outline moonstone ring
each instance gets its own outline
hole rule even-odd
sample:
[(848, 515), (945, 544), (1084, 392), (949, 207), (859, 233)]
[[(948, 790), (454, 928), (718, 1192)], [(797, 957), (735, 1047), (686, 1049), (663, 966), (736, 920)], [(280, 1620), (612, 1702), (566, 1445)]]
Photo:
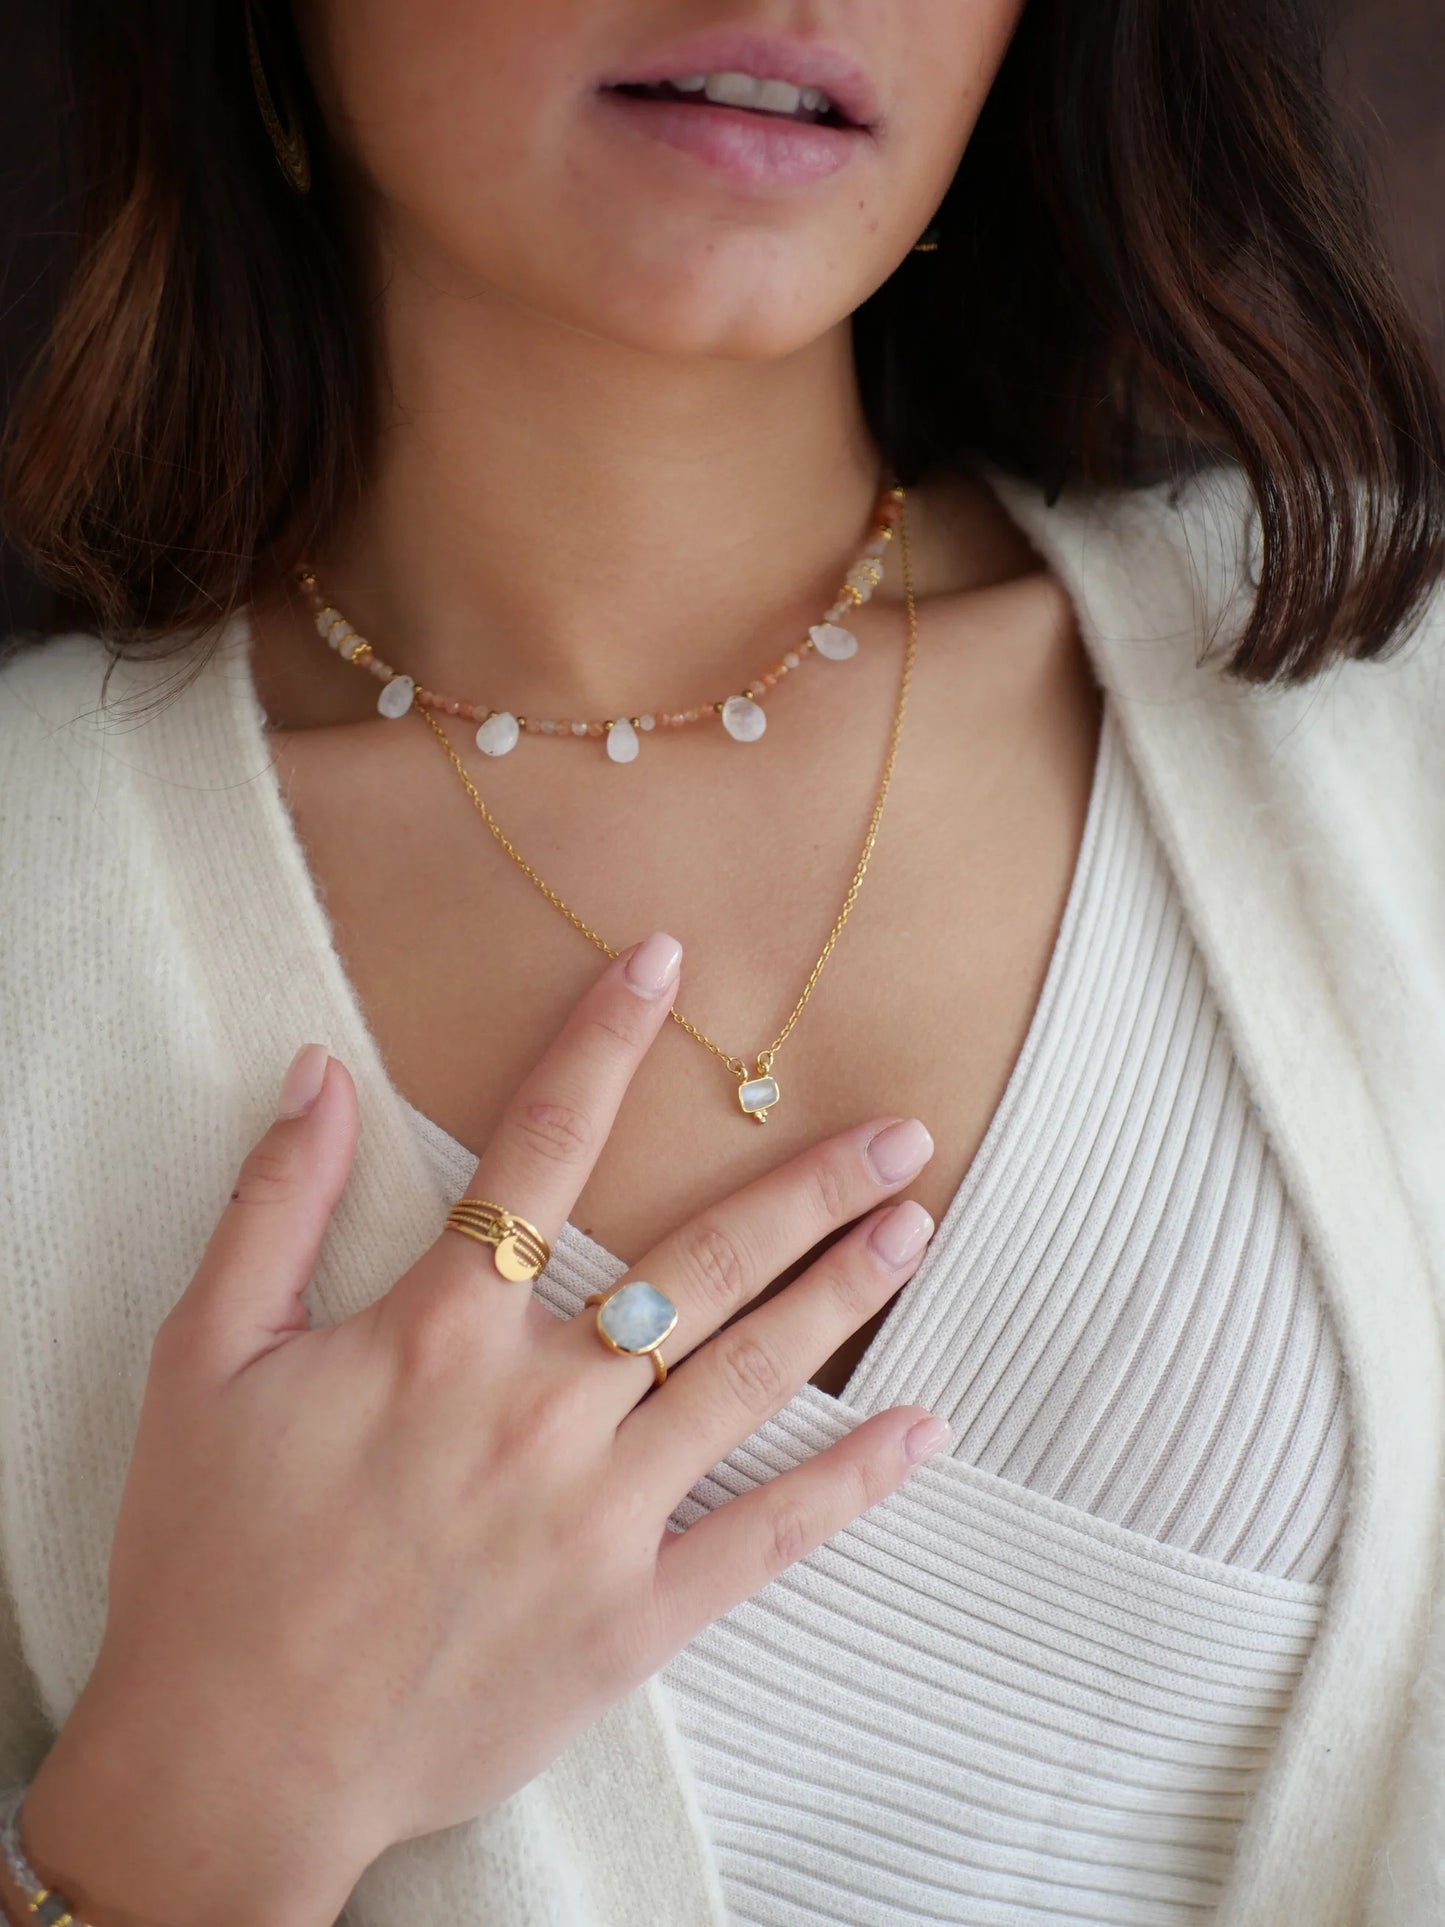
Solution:
[(668, 1368), (658, 1348), (678, 1322), (678, 1309), (670, 1298), (647, 1281), (634, 1280), (588, 1296), (584, 1303), (597, 1306), (597, 1330), (604, 1343), (616, 1354), (651, 1357), (656, 1387), (664, 1383)]

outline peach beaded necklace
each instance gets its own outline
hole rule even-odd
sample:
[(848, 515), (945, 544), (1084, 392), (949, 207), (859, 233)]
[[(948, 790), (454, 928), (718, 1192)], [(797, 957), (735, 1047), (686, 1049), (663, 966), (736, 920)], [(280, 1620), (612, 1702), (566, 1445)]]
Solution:
[(742, 743), (755, 742), (764, 732), (768, 719), (759, 699), (812, 654), (831, 661), (844, 661), (858, 653), (858, 640), (842, 619), (871, 597), (882, 576), (883, 558), (894, 533), (901, 505), (901, 490), (890, 484), (884, 486), (876, 503), (872, 536), (847, 575), (836, 599), (795, 650), (787, 651), (737, 693), (686, 710), (596, 719), (538, 719), (447, 696), (421, 686), (386, 662), (319, 590), (314, 569), (303, 561), (292, 572), (312, 609), (317, 633), (346, 661), (369, 671), (384, 683), (376, 704), (381, 715), (397, 720), (415, 706), (477, 722), (476, 746), (492, 758), (511, 752), (523, 734), (570, 738), (604, 738), (609, 759), (618, 764), (636, 759), (642, 735), (657, 728), (682, 728), (717, 714), (730, 737)]

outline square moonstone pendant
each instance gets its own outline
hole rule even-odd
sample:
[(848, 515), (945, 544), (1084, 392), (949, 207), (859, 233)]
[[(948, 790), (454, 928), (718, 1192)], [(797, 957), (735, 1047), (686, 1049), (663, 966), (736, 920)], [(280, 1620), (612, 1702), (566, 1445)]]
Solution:
[(756, 1117), (759, 1122), (766, 1121), (767, 1111), (779, 1101), (779, 1086), (776, 1078), (772, 1074), (756, 1076), (740, 1082), (738, 1090), (739, 1103), (744, 1113)]

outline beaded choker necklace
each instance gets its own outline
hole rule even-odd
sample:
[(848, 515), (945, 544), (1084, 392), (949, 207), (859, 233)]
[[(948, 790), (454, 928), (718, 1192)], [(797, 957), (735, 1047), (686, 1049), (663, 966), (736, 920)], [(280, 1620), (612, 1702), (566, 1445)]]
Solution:
[(478, 702), (447, 697), (420, 685), (385, 662), (320, 591), (314, 570), (305, 561), (296, 565), (293, 574), (312, 609), (317, 633), (346, 661), (369, 671), (383, 682), (376, 706), (382, 716), (398, 720), (415, 706), (477, 722), (476, 746), (492, 758), (510, 753), (523, 734), (572, 739), (604, 739), (608, 758), (616, 764), (635, 760), (643, 735), (658, 728), (679, 729), (716, 715), (733, 741), (754, 743), (766, 730), (767, 716), (760, 699), (811, 655), (842, 662), (857, 654), (858, 639), (842, 620), (871, 597), (882, 576), (883, 558), (894, 535), (901, 507), (901, 491), (886, 485), (877, 501), (871, 538), (846, 576), (837, 598), (798, 646), (782, 655), (738, 692), (679, 712), (656, 711), (607, 719), (533, 718)]

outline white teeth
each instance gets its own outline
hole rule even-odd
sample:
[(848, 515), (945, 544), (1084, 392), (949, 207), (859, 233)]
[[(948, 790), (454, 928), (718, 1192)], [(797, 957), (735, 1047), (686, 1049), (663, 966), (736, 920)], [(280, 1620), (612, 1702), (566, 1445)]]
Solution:
[(759, 84), (757, 104), (762, 110), (788, 115), (797, 113), (801, 100), (801, 90), (796, 86), (781, 80), (765, 79)]
[(706, 97), (714, 102), (745, 107), (757, 107), (763, 83), (748, 74), (724, 71), (707, 75), (705, 85)]
[(831, 110), (832, 102), (823, 90), (799, 86), (774, 78), (760, 78), (735, 70), (671, 78), (667, 84), (675, 90), (690, 93), (702, 93), (709, 101), (783, 115), (796, 115), (800, 109), (813, 113), (825, 113)]

